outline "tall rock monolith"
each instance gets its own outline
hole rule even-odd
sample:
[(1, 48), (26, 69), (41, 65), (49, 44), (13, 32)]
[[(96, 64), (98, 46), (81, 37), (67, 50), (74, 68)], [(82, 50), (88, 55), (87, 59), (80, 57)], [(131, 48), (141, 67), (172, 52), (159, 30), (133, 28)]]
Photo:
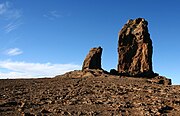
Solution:
[(124, 26), (119, 33), (118, 48), (118, 71), (121, 75), (122, 74), (130, 76), (150, 76), (154, 74), (152, 68), (152, 51), (153, 53), (152, 41), (150, 37), (150, 35), (148, 31), (148, 23), (145, 19), (141, 18), (138, 18), (134, 20), (128, 20), (128, 21)]
[(96, 48), (95, 46), (95, 48), (91, 48), (91, 49), (87, 55), (83, 63), (82, 70), (89, 69), (102, 69), (101, 66), (101, 62), (102, 48), (100, 47)]

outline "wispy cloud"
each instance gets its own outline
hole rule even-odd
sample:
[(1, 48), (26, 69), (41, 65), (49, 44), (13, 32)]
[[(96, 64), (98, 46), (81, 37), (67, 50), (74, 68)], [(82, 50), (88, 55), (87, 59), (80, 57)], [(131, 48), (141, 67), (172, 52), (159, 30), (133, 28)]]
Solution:
[(7, 2), (0, 4), (0, 15), (4, 14), (7, 10), (7, 7), (9, 7), (9, 3)]
[(6, 50), (5, 53), (6, 54), (10, 56), (14, 56), (19, 55), (23, 53), (23, 51), (18, 48), (13, 48)]
[(44, 17), (49, 19), (50, 20), (55, 20), (55, 19), (63, 17), (63, 15), (59, 14), (58, 11), (54, 10), (52, 11), (50, 11), (43, 15)]
[(15, 21), (17, 22), (10, 22), (9, 24), (5, 25), (4, 29), (6, 33), (8, 33), (18, 28), (22, 23), (19, 21)]
[(3, 28), (6, 33), (8, 33), (18, 28), (22, 23), (21, 19), (22, 15), (22, 11), (18, 9), (12, 7), (14, 6), (9, 2), (3, 2), (5, 3), (1, 3), (0, 6), (0, 19), (4, 22), (5, 22), (4, 26), (5, 25)]
[(52, 77), (57, 75), (62, 74), (69, 71), (74, 70), (80, 69), (80, 67), (79, 65), (69, 64), (60, 64), (44, 63), (34, 63), (20, 62), (16, 62), (9, 60), (5, 60), (7, 61), (0, 61), (0, 68), (8, 70), (9, 71), (4, 72), (0, 72), (1, 77), (0, 78), (22, 78), (45, 77)]

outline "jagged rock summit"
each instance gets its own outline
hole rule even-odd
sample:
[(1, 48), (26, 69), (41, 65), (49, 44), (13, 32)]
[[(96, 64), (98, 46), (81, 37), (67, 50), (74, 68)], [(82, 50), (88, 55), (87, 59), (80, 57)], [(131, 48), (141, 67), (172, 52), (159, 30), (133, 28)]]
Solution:
[(97, 47), (93, 48), (90, 50), (83, 63), (82, 70), (89, 69), (102, 69), (101, 66), (101, 62), (102, 48), (100, 47), (95, 48)]
[(136, 77), (151, 78), (153, 83), (155, 83), (167, 85), (171, 85), (171, 79), (167, 79), (166, 77), (160, 76), (159, 75), (159, 74), (153, 72), (152, 63), (152, 56), (153, 50), (152, 41), (150, 37), (150, 35), (148, 31), (148, 23), (145, 19), (141, 18), (139, 18), (132, 20), (128, 20), (128, 21), (123, 27), (119, 33), (118, 48), (118, 68), (117, 70), (113, 69), (110, 70), (110, 72), (105, 71), (101, 66), (101, 61), (102, 49), (101, 47), (93, 48), (90, 50), (83, 63), (82, 70), (83, 74), (79, 77), (83, 77), (88, 75), (101, 77), (102, 75), (107, 76), (115, 75), (118, 76), (132, 77)]
[(128, 21), (124, 26), (119, 33), (118, 48), (118, 71), (121, 75), (122, 74), (129, 76), (151, 76), (154, 74), (152, 68), (152, 53), (153, 51), (152, 42), (150, 38), (150, 35), (148, 31), (148, 23), (145, 19), (141, 18), (138, 18), (134, 20), (128, 20)]

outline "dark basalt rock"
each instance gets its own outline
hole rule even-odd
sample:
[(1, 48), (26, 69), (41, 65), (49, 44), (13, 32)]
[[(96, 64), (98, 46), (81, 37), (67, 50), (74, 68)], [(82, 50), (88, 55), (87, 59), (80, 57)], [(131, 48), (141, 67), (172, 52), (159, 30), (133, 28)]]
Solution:
[(114, 69), (111, 69), (110, 72), (111, 75), (119, 75), (118, 71)]

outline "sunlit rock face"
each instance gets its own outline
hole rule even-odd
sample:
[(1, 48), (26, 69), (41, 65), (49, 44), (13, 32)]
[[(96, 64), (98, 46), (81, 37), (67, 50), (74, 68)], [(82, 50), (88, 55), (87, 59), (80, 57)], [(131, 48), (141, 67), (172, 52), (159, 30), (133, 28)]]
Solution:
[(128, 20), (128, 21), (123, 27), (119, 33), (118, 48), (118, 72), (121, 74), (123, 74), (131, 76), (150, 76), (154, 74), (152, 68), (152, 53), (153, 49), (152, 45), (152, 41), (150, 37), (150, 35), (148, 31), (148, 23), (145, 19), (141, 18), (138, 18), (134, 20)]

